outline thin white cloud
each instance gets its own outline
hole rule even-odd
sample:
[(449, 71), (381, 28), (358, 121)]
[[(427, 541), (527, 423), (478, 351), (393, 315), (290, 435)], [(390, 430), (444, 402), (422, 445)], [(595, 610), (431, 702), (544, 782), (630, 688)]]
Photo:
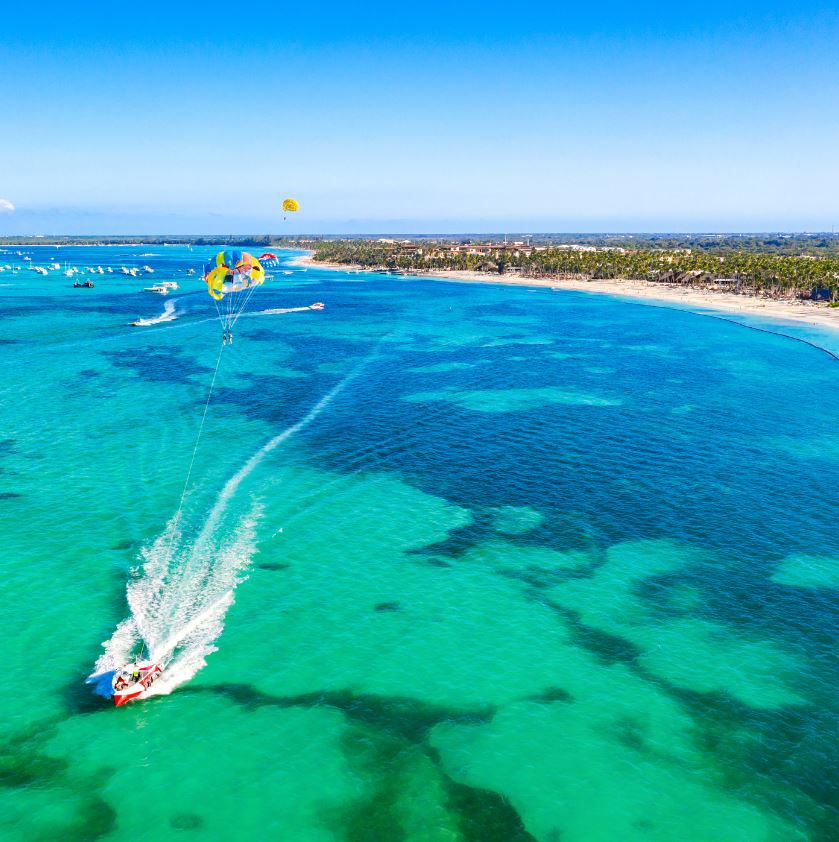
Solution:
[(0, 213), (11, 213), (15, 211), (15, 207), (13, 203), (6, 199), (0, 198)]

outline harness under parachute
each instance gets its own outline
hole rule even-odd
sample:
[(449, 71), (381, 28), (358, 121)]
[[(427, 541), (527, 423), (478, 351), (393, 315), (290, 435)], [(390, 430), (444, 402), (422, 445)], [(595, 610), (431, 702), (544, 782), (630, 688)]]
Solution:
[(246, 307), (256, 288), (264, 283), (265, 271), (258, 259), (246, 252), (234, 250), (220, 252), (204, 266), (204, 277), (209, 295), (214, 299), (224, 334), (224, 343), (232, 342), (232, 327)]

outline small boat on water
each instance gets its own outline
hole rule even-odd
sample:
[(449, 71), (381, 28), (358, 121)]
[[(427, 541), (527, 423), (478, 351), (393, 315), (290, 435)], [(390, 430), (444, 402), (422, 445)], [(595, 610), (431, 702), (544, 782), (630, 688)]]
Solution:
[(82, 282), (76, 280), (73, 285), (74, 288), (94, 288), (94, 283), (89, 280)]
[(150, 661), (139, 661), (125, 665), (115, 672), (112, 681), (112, 699), (115, 706), (120, 706), (130, 701), (141, 697), (161, 675), (163, 671), (163, 665)]
[(189, 276), (191, 276), (195, 274), (195, 269), (193, 268), (189, 268), (186, 274)]
[(130, 275), (130, 271), (127, 267), (123, 266), (122, 268), (121, 266), (120, 272), (125, 275)]
[(150, 287), (141, 290), (146, 293), (151, 293), (163, 295), (167, 295), (170, 289), (162, 284), (157, 284)]
[(309, 309), (316, 310), (323, 310), (325, 307), (324, 303), (320, 302), (316, 302), (312, 304), (311, 304), (309, 308)]
[(144, 272), (149, 273), (154, 273), (154, 269), (147, 265), (142, 266)]
[(159, 282), (156, 286), (163, 287), (170, 290), (174, 290), (178, 289), (178, 284), (174, 281), (167, 281), (165, 282)]

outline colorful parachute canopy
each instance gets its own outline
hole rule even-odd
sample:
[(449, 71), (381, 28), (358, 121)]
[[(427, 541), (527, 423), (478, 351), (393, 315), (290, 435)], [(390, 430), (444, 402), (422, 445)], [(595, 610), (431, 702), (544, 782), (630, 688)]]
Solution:
[(204, 279), (208, 287), (208, 292), (214, 299), (219, 300), (232, 293), (238, 293), (249, 288), (263, 283), (265, 276), (264, 270), (259, 261), (249, 253), (236, 250), (220, 252), (204, 266)]
[(295, 199), (291, 198), (285, 198), (282, 204), (282, 208), (284, 212), (295, 212), (299, 211), (299, 203)]
[(229, 332), (248, 302), (256, 287), (263, 284), (265, 279), (265, 271), (259, 261), (249, 253), (236, 250), (227, 250), (219, 253), (204, 266), (204, 277), (209, 295), (214, 299), (225, 334)]
[(269, 252), (265, 252), (259, 256), (259, 261), (270, 260), (276, 260), (278, 259), (276, 254)]

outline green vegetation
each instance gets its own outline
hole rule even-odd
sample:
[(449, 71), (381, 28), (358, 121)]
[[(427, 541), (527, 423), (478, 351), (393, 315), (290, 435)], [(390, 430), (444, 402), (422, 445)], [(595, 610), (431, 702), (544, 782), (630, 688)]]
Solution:
[(551, 246), (531, 246), (524, 244), (460, 244), (424, 241), (376, 242), (365, 240), (324, 241), (315, 244), (315, 260), (397, 271), (420, 272), (431, 270), (467, 270), (501, 274), (513, 272), (529, 277), (544, 277), (562, 279), (641, 279), (653, 282), (722, 289), (745, 294), (818, 300), (839, 301), (839, 252), (835, 252), (834, 237), (823, 235), (829, 245), (816, 254), (786, 253), (777, 248), (760, 250), (755, 240), (748, 241), (748, 249), (733, 250), (728, 239), (725, 248), (633, 248), (625, 240), (622, 246), (596, 246), (586, 243)]
[(311, 238), (290, 237), (271, 235), (234, 235), (194, 235), (186, 236), (164, 235), (129, 235), (121, 236), (111, 235), (81, 236), (12, 236), (0, 237), (0, 247), (31, 245), (71, 245), (75, 246), (138, 245), (187, 245), (233, 247), (280, 248), (309, 247), (315, 241)]

